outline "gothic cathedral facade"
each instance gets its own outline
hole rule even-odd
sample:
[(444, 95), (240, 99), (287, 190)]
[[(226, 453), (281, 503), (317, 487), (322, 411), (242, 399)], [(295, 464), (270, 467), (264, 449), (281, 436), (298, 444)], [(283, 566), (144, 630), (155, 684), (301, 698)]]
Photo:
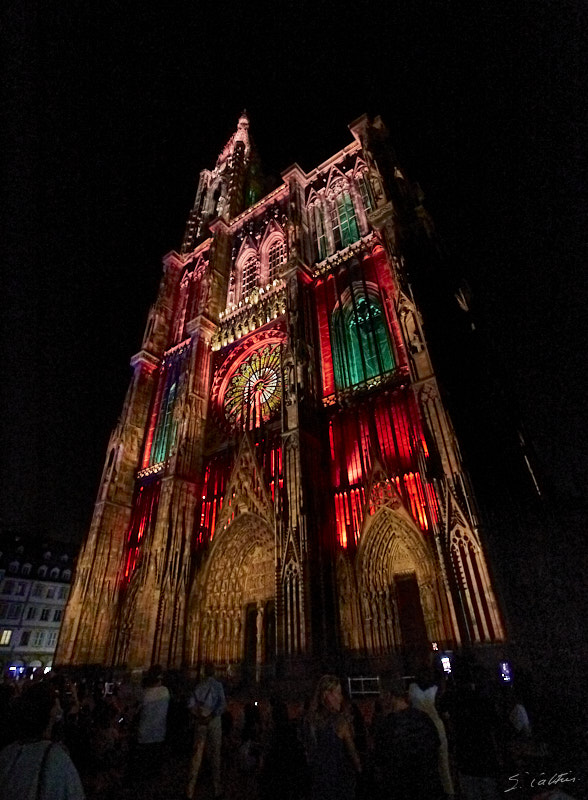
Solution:
[(452, 425), (440, 396), (419, 313), (407, 277), (411, 262), (424, 249), (434, 250), (434, 232), (417, 187), (408, 182), (394, 156), (381, 120), (364, 116), (350, 125), (351, 143), (307, 174), (296, 164), (282, 173), (282, 184), (263, 197), (258, 163), (245, 112), (212, 170), (203, 170), (181, 250), (165, 256), (159, 294), (149, 313), (141, 349), (131, 360), (133, 374), (119, 422), (112, 432), (90, 531), (81, 551), (58, 647), (57, 664), (193, 667), (212, 661), (220, 669), (262, 676), (289, 665), (354, 657), (397, 661), (424, 650), (503, 642), (505, 634), (480, 538), (479, 522)]

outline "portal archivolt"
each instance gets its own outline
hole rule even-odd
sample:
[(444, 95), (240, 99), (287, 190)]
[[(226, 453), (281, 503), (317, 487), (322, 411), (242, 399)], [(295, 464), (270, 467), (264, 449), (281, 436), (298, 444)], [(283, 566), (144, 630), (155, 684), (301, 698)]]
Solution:
[[(273, 613), (275, 588), (274, 534), (267, 522), (250, 512), (239, 516), (224, 530), (219, 531), (214, 539), (206, 566), (200, 579), (193, 608), (194, 642), (193, 660), (227, 664), (243, 662), (247, 656), (259, 662), (269, 656), (273, 643), (267, 641), (268, 621), (265, 616)], [(255, 651), (248, 654), (247, 649)]]
[[(344, 632), (344, 638), (353, 649), (357, 648), (374, 655), (383, 655), (395, 648), (421, 646), (430, 641), (444, 638), (441, 605), (439, 594), (439, 572), (434, 551), (419, 529), (401, 514), (385, 507), (369, 520), (362, 534), (355, 564), (355, 574), (357, 591), (355, 609), (348, 606), (342, 616), (342, 628), (352, 628)], [(348, 574), (347, 583), (352, 579)]]

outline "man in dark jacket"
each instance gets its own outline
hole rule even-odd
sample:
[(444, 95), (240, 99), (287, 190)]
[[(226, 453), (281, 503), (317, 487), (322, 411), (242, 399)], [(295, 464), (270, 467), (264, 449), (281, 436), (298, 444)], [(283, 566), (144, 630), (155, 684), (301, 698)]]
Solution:
[(439, 737), (434, 724), (427, 714), (410, 706), (403, 686), (399, 684), (391, 689), (390, 696), (391, 713), (386, 716), (377, 729), (375, 745), (375, 762), (382, 799), (389, 798), (403, 798), (403, 800), (438, 800), (444, 796), (439, 777), (438, 766)]

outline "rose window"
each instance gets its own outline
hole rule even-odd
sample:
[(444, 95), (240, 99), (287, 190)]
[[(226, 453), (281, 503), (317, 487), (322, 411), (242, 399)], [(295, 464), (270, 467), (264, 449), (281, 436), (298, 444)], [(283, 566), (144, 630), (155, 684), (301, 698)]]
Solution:
[(279, 345), (275, 344), (259, 350), (250, 355), (235, 371), (228, 383), (224, 400), (224, 410), (226, 418), (233, 426), (250, 430), (266, 422), (278, 411), (281, 401), (280, 354)]

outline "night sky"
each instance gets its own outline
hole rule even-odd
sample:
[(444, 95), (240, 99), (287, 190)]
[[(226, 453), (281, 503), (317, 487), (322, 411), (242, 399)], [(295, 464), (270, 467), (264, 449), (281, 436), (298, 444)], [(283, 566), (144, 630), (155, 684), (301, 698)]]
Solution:
[(110, 431), (120, 412), (130, 376), (129, 359), (139, 349), (148, 308), (155, 298), (164, 254), (179, 247), (201, 168), (211, 168), (245, 107), (266, 173), (277, 175), (295, 161), (308, 171), (352, 140), (347, 125), (363, 113), (382, 115), (407, 175), (421, 184), (429, 210), (460, 271), (473, 291), (476, 316), (523, 417), (549, 480), (559, 493), (580, 497), (588, 463), (584, 418), (586, 185), (585, 181), (587, 8), (579, 1), (460, 4), (452, 2), (362, 3), (283, 2), (271, 4), (186, 3), (136, 11), (121, 2), (43, 4), (12, 1), (3, 49), (7, 56), (5, 96), (8, 234), (2, 322), (3, 364), (2, 529), (81, 540), (89, 524)]

